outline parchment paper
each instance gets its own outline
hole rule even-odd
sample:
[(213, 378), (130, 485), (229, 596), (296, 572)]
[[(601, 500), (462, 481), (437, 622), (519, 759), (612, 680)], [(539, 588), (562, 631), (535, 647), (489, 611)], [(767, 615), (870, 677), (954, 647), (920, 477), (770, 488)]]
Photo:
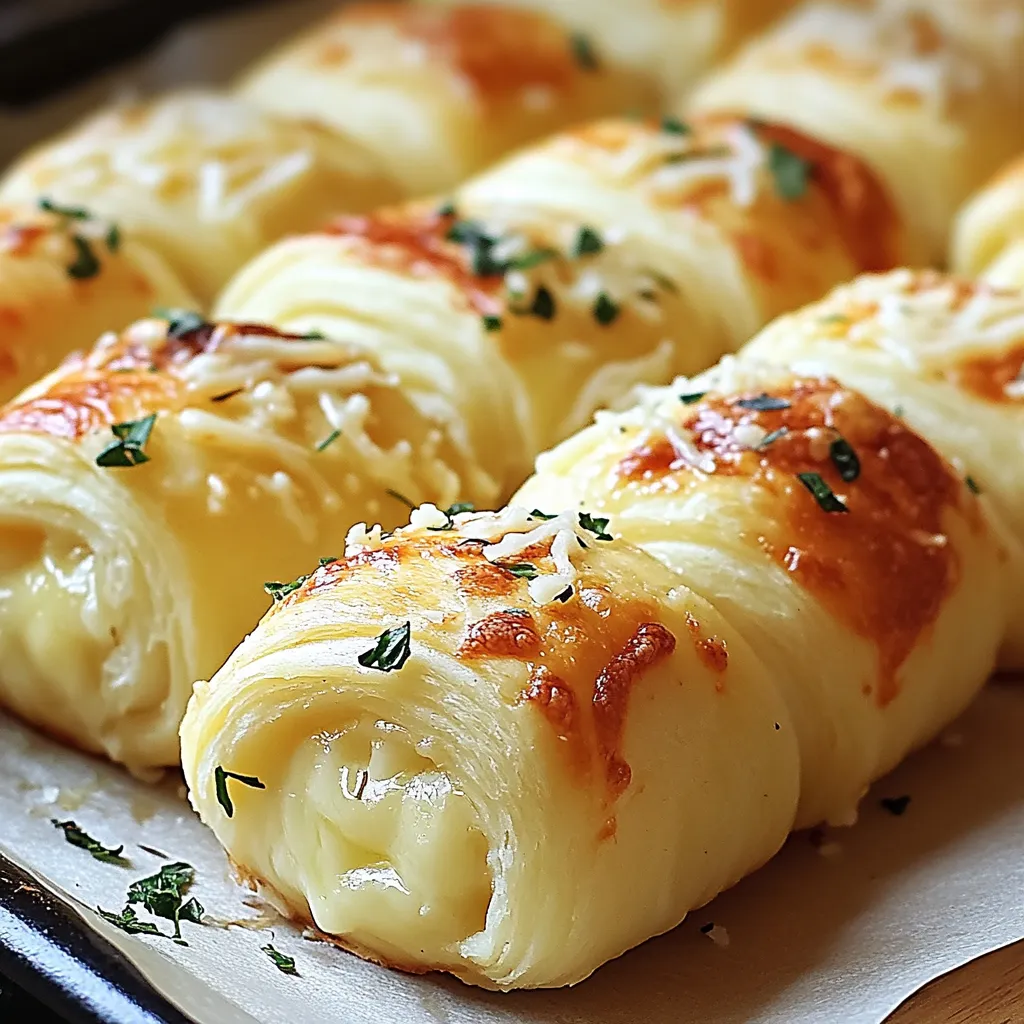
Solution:
[[(137, 847), (139, 842), (197, 867), (195, 893), (206, 908), (210, 924), (183, 926), (188, 948), (163, 939), (129, 937), (91, 918), (172, 1001), (203, 1024), (331, 1022), (335, 1024), (648, 1024), (879, 1022), (921, 985), (967, 961), (1024, 937), (1024, 685), (993, 685), (943, 739), (914, 756), (864, 798), (860, 823), (851, 828), (795, 835), (773, 862), (692, 916), (672, 933), (646, 943), (571, 990), (503, 995), (479, 991), (442, 976), (411, 977), (381, 969), (302, 935), (233, 884), (220, 849), (180, 796), (180, 776), (149, 786), (110, 766), (51, 744), (20, 724), (0, 718), (0, 849), (83, 906), (119, 911), (129, 882), (158, 870), (161, 860)], [(65, 842), (49, 819), (70, 817), (107, 845), (126, 844), (132, 868), (102, 864)], [(281, 974), (259, 949), (268, 942), (297, 960), (298, 978)], [(880, 799), (910, 795), (910, 802), (900, 817), (881, 807)], [(717, 925), (711, 938), (699, 929), (712, 921)]]

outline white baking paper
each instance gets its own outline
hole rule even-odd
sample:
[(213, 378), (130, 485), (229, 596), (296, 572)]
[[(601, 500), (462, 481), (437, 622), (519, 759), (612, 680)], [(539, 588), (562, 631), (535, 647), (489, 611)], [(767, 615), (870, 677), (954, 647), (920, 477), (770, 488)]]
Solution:
[[(584, 1024), (820, 1024), (824, 1021), (876, 1024), (924, 983), (979, 956), (1024, 937), (1024, 686), (992, 685), (953, 729), (872, 789), (856, 826), (819, 835), (797, 834), (770, 864), (692, 916), (672, 933), (644, 944), (571, 990), (495, 994), (440, 976), (411, 977), (377, 967), (330, 946), (303, 937), (232, 882), (222, 852), (180, 795), (180, 776), (170, 775), (154, 788), (116, 768), (61, 748), (15, 722), (0, 718), (0, 850), (33, 870), (42, 881), (85, 906), (120, 911), (129, 882), (157, 870), (162, 861), (138, 848), (139, 842), (197, 867), (195, 893), (207, 909), (208, 925), (183, 925), (189, 946), (124, 935), (93, 916), (91, 922), (119, 945), (162, 992), (202, 1024), (304, 1024)], [(70, 818), (108, 845), (126, 844), (132, 868), (102, 864), (68, 843), (49, 821)], [(259, 948), (269, 942), (295, 959), (301, 977), (282, 975)], [(881, 797), (911, 796), (901, 817), (881, 807)], [(711, 938), (699, 930), (714, 921)]]

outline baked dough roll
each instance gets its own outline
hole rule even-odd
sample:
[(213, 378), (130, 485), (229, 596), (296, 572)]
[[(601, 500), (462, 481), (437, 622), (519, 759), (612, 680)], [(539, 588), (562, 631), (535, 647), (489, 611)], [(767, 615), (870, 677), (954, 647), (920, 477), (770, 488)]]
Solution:
[[(1000, 545), (982, 506), (953, 466), (891, 414), (833, 381), (729, 363), (691, 382), (704, 396), (661, 388), (630, 413), (610, 414), (545, 457), (510, 511), (457, 517), (450, 531), (401, 530), (388, 541), (357, 527), (345, 558), (320, 568), (264, 620), (209, 683), (198, 683), (182, 727), (182, 761), (194, 804), (241, 872), (290, 912), (364, 955), (410, 970), (444, 968), (471, 982), (502, 988), (578, 982), (610, 957), (674, 925), (731, 881), (760, 865), (791, 828), (822, 821), (849, 822), (868, 783), (948, 722), (982, 685), (994, 661), (1006, 614)], [(421, 508), (419, 526), (446, 527), (446, 516)], [(610, 537), (620, 529), (664, 566)]]
[(749, 45), (701, 85), (685, 107), (686, 111), (730, 113), (787, 125), (863, 159), (876, 172), (892, 194), (908, 232), (909, 263), (935, 263), (945, 258), (948, 232), (957, 208), (1004, 160), (1024, 146), (1024, 107), (1004, 86), (998, 67), (953, 33), (944, 33), (942, 19), (906, 4), (883, 4), (876, 8), (848, 3), (815, 3), (804, 6)]
[[(402, 500), (389, 496), (388, 489), (445, 506), (457, 500), (494, 501), (494, 483), (429, 413), (418, 408), (368, 354), (328, 339), (283, 337), (264, 327), (202, 324), (196, 317), (139, 321), (119, 337), (112, 334), (0, 410), (0, 702), (25, 719), (75, 745), (139, 767), (178, 763), (177, 732), (193, 680), (213, 672), (268, 605), (264, 582), (288, 579), (339, 541), (339, 524), (367, 514), (388, 525), (406, 518)], [(486, 387), (486, 367), (477, 370)]]
[[(689, 0), (683, 3), (667, 3), (662, 0), (633, 0), (625, 4), (618, 0), (515, 0), (514, 6), (539, 11), (559, 20), (566, 30), (580, 35), (591, 44), (593, 52), (637, 73), (653, 77), (664, 98), (676, 100), (727, 51), (793, 4), (794, 0)], [(459, 0), (425, 0), (448, 7), (459, 6)], [(485, 0), (489, 5), (509, 7), (509, 0)]]
[(1008, 560), (1004, 568), (1013, 589), (1010, 624), (1000, 661), (1003, 669), (1024, 670), (1024, 465), (1024, 295), (929, 272), (902, 270), (883, 276), (865, 276), (827, 296), (824, 300), (770, 325), (742, 351), (741, 358), (775, 362), (808, 374), (827, 374), (891, 410), (951, 460), (985, 500), (1002, 530)]
[(87, 209), (59, 207), (45, 198), (36, 206), (0, 205), (0, 404), (59, 363), (70, 352), (90, 346), (100, 334), (148, 314), (155, 306), (186, 306), (195, 301), (162, 259), (136, 240), (123, 237), (117, 224), (92, 216)]
[(629, 70), (610, 60), (583, 35), (574, 35), (558, 22), (539, 13), (477, 4), (458, 4), (447, 10), (412, 4), (367, 2), (344, 5), (334, 16), (273, 53), (240, 83), (241, 94), (264, 108), (287, 117), (314, 121), (361, 141), (409, 196), (446, 190), (510, 150), (572, 124), (614, 114), (653, 113), (659, 109), (657, 86), (644, 68)]
[(461, 343), (471, 342), (517, 381), (517, 409), (525, 444), (491, 444), (491, 459), (503, 458), (507, 447), (527, 454), (508, 479), (511, 488), (527, 474), (534, 454), (587, 423), (594, 409), (615, 399), (637, 382), (669, 381), (676, 373), (697, 371), (743, 342), (772, 316), (811, 300), (861, 267), (891, 267), (902, 255), (900, 227), (885, 194), (862, 164), (786, 130), (726, 120), (690, 124), (669, 120), (663, 125), (608, 120), (555, 137), (516, 156), (458, 189), (452, 200), (341, 219), (329, 230), (283, 241), (258, 257), (235, 278), (217, 305), (219, 318), (272, 323), (295, 334), (314, 329), (373, 348), (390, 371), (404, 375), (415, 358), (417, 389), (458, 388), (462, 409), (473, 409), (466, 430), (493, 438), (493, 405), (477, 384), (478, 363), (462, 357)]
[(163, 256), (204, 304), (211, 299), (235, 270), (268, 244), (288, 232), (306, 230), (343, 209), (363, 209), (396, 199), (401, 193), (374, 158), (355, 143), (314, 125), (277, 119), (242, 100), (195, 89), (142, 102), (119, 105), (91, 117), (62, 136), (43, 144), (17, 162), (0, 183), (0, 200), (32, 203), (45, 195), (64, 205), (81, 205), (101, 216), (115, 220), (128, 238), (141, 240)]
[(1024, 157), (1020, 157), (1005, 168), (964, 206), (956, 220), (951, 249), (951, 264), (958, 273), (980, 277), (996, 285), (1024, 288)]
[(800, 802), (793, 826), (851, 823), (866, 787), (955, 717), (984, 683), (994, 664), (1007, 616), (1005, 557), (1000, 533), (987, 514), (986, 499), (973, 493), (960, 471), (892, 412), (828, 377), (802, 375), (730, 357), (704, 374), (649, 393), (638, 407), (620, 414), (602, 413), (597, 422), (539, 459), (537, 471), (513, 499), (530, 507), (582, 507), (613, 517), (615, 530), (674, 570), (680, 582), (710, 602), (752, 646), (775, 678), (794, 722), (801, 764)]
[(562, 985), (580, 981), (604, 961), (677, 924), (684, 914), (775, 853), (789, 829), (797, 799), (798, 760), (793, 727), (773, 677), (725, 620), (656, 561), (602, 533), (603, 526), (569, 512), (547, 521), (515, 509), (459, 518), (456, 529), (404, 528), (388, 539), (366, 535), (275, 607), (209, 683), (198, 683), (182, 729), (183, 761), (194, 805), (237, 864), (288, 915), (306, 921), (363, 956), (410, 971), (449, 970), (470, 983), (501, 988)]

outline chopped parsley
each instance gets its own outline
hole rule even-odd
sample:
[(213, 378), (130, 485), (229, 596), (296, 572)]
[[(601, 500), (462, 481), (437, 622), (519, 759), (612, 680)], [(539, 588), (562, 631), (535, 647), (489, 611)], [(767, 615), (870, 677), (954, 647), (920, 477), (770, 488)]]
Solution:
[(618, 318), (620, 311), (619, 305), (606, 293), (602, 291), (598, 295), (593, 307), (593, 315), (598, 324), (605, 326), (609, 325)]
[(660, 126), (662, 132), (681, 136), (690, 134), (691, 128), (687, 123), (676, 117), (668, 115), (662, 118)]
[(103, 919), (128, 934), (163, 935), (153, 923), (140, 920), (135, 912), (130, 906), (126, 906), (119, 915), (105, 910), (101, 907), (97, 907), (97, 911)]
[(547, 514), (540, 510), (535, 508), (528, 514), (533, 518), (537, 518), (546, 521), (552, 520), (557, 517), (556, 514)]
[(115, 437), (97, 456), (95, 461), (97, 465), (105, 468), (132, 467), (149, 461), (150, 457), (144, 450), (156, 419), (157, 414), (153, 413), (140, 420), (130, 421), (111, 425), (111, 429)]
[(194, 879), (194, 868), (185, 862), (176, 862), (164, 866), (155, 874), (132, 883), (128, 890), (126, 911), (130, 910), (131, 904), (142, 904), (146, 910), (155, 916), (170, 920), (174, 926), (173, 940), (181, 942), (180, 924), (182, 920), (200, 924), (205, 908), (193, 897), (184, 902), (183, 898)]
[(294, 958), (281, 953), (271, 944), (261, 947), (261, 951), (265, 952), (277, 969), (283, 973), (295, 976), (298, 976)]
[(234, 811), (234, 806), (229, 793), (227, 782), (231, 779), (251, 788), (264, 790), (266, 786), (258, 777), (244, 775), (234, 772), (225, 770), (222, 766), (216, 765), (214, 774), (216, 798), (228, 817), (233, 817)]
[(803, 197), (806, 192), (812, 168), (811, 163), (777, 142), (773, 142), (770, 148), (768, 161), (769, 169), (773, 177), (776, 194), (786, 201), (793, 201)]
[(453, 221), (446, 233), (446, 239), (465, 246), (469, 249), (472, 272), (479, 276), (500, 276), (511, 270), (526, 270), (557, 257), (558, 253), (554, 249), (540, 248), (507, 257), (496, 256), (495, 251), (502, 239), (489, 233), (479, 221), (467, 219)]
[(318, 452), (322, 452), (341, 436), (342, 431), (335, 427), (327, 437), (315, 446), (315, 450)]
[(784, 410), (790, 408), (790, 402), (782, 398), (771, 396), (763, 392), (761, 395), (752, 398), (742, 399), (738, 400), (735, 404), (739, 407), (744, 409), (758, 411), (775, 411)]
[(68, 275), (77, 280), (84, 280), (94, 277), (100, 272), (101, 266), (99, 261), (95, 254), (89, 241), (80, 235), (74, 234), (71, 239), (76, 251), (76, 257), (66, 268)]
[(755, 451), (763, 451), (790, 431), (787, 426), (783, 426), (768, 433), (764, 437), (754, 448)]
[(272, 597), (274, 603), (280, 602), (289, 595), (299, 589), (310, 578), (312, 574), (304, 574), (289, 582), (285, 582), (269, 581), (264, 583), (264, 589), (268, 595)]
[(454, 516), (462, 513), (475, 511), (475, 505), (470, 502), (455, 502), (446, 509), (442, 510), (442, 514), (446, 517), (446, 522), (442, 525), (427, 528), (432, 531), (444, 531), (454, 529)]
[(117, 253), (121, 244), (121, 233), (119, 228), (116, 224), (112, 224), (109, 228), (105, 236), (105, 243), (108, 249), (112, 253)]
[(882, 797), (879, 802), (882, 807), (894, 816), (902, 816), (906, 810), (911, 800), (910, 795), (903, 795), (896, 797)]
[(600, 63), (592, 43), (588, 36), (579, 32), (575, 32), (570, 35), (570, 45), (573, 56), (579, 66), (588, 71), (595, 71), (599, 69)]
[(168, 321), (168, 337), (180, 339), (189, 334), (206, 326), (206, 320), (197, 312), (181, 309), (160, 307), (154, 310), (154, 315)]
[(695, 404), (705, 397), (707, 393), (706, 391), (683, 394), (679, 396), (680, 401), (685, 405)]
[(964, 482), (973, 495), (978, 495), (982, 492), (979, 486), (972, 476), (967, 475)]
[(484, 315), (482, 318), (482, 323), (486, 332), (494, 332), (500, 330), (502, 326), (502, 317), (495, 315)]
[(539, 571), (536, 566), (528, 562), (506, 563), (494, 562), (496, 566), (510, 573), (515, 577), (530, 580), (536, 579), (539, 575)]
[(361, 666), (387, 672), (401, 669), (411, 655), (411, 622), (407, 621), (400, 626), (385, 630), (377, 637), (375, 646), (359, 655), (357, 660)]
[(858, 456), (850, 444), (841, 436), (835, 438), (830, 445), (829, 452), (830, 458), (844, 482), (853, 482), (859, 477), (861, 468)]
[(540, 285), (537, 289), (530, 306), (512, 309), (513, 312), (519, 315), (532, 315), (548, 322), (554, 318), (556, 311), (556, 303), (553, 295), (547, 287)]
[(580, 227), (571, 245), (570, 254), (573, 258), (578, 258), (599, 253), (604, 249), (605, 244), (600, 234), (594, 229), (585, 225)]
[(582, 529), (594, 534), (598, 540), (605, 541), (609, 541), (613, 539), (612, 535), (607, 532), (607, 528), (609, 523), (609, 518), (605, 517), (595, 517), (586, 512), (580, 512), (578, 516), (579, 523)]
[(88, 220), (92, 218), (92, 214), (88, 210), (83, 207), (60, 205), (48, 197), (43, 196), (38, 199), (38, 205), (41, 210), (52, 213), (70, 220)]
[(829, 513), (846, 513), (850, 510), (834, 493), (828, 485), (818, 473), (811, 472), (797, 473), (798, 479), (811, 493), (822, 510)]
[(73, 821), (60, 821), (56, 819), (51, 819), (51, 823), (54, 827), (63, 831), (66, 841), (70, 844), (86, 851), (95, 859), (102, 862), (116, 864), (122, 866), (128, 866), (128, 861), (123, 855), (124, 845), (113, 848), (107, 848), (86, 833)]
[(301, 335), (302, 340), (326, 340), (326, 336), (321, 330), (312, 330)]

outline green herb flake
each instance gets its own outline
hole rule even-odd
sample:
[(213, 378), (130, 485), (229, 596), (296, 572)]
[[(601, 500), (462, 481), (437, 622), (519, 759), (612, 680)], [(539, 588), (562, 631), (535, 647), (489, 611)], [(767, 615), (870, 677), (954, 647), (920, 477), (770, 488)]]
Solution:
[(972, 494), (977, 495), (981, 494), (981, 489), (972, 476), (968, 475), (965, 479), (965, 483)]
[(92, 278), (100, 272), (101, 266), (88, 240), (76, 234), (70, 237), (76, 251), (76, 256), (74, 260), (66, 269), (69, 276), (77, 280), (84, 280)]
[(341, 436), (342, 432), (341, 430), (336, 428), (323, 440), (314, 447), (317, 452), (322, 452)]
[(296, 591), (310, 578), (311, 574), (304, 574), (292, 581), (288, 582), (269, 581), (264, 583), (264, 589), (267, 594), (272, 597), (274, 603), (284, 600), (287, 596)]
[(662, 132), (675, 135), (684, 136), (690, 134), (691, 130), (690, 126), (685, 122), (674, 116), (664, 116), (661, 121), (660, 127)]
[(482, 323), (485, 331), (489, 333), (499, 331), (502, 327), (502, 317), (495, 315), (482, 315)]
[(829, 450), (830, 458), (844, 482), (853, 482), (859, 477), (861, 468), (859, 458), (850, 444), (843, 437), (837, 437), (831, 442)]
[(706, 391), (683, 394), (679, 396), (680, 401), (685, 405), (695, 404), (705, 397), (707, 393)]
[(444, 525), (428, 527), (432, 531), (444, 531), (453, 529), (455, 525), (454, 520), (454, 516), (462, 513), (475, 511), (475, 505), (470, 502), (455, 502), (446, 509), (442, 510), (442, 514), (446, 517), (446, 521)]
[(121, 930), (129, 934), (163, 935), (153, 923), (140, 920), (135, 912), (130, 906), (126, 906), (119, 915), (105, 910), (101, 907), (97, 907), (97, 911), (102, 918)]
[(275, 948), (272, 944), (261, 947), (261, 951), (265, 952), (277, 969), (283, 973), (295, 976), (299, 976), (295, 963), (295, 959), (282, 953)]
[(811, 163), (777, 142), (773, 142), (770, 149), (768, 163), (773, 178), (776, 193), (785, 201), (793, 201), (802, 198), (806, 192), (812, 168)]
[(115, 437), (97, 456), (95, 461), (98, 466), (106, 468), (133, 467), (149, 461), (150, 457), (144, 450), (156, 419), (157, 414), (153, 413), (141, 420), (129, 421), (112, 425), (111, 429)]
[(598, 58), (592, 43), (588, 36), (579, 32), (575, 32), (570, 35), (570, 45), (573, 56), (579, 66), (588, 71), (595, 71), (599, 69), (600, 65)]
[(609, 325), (617, 319), (620, 313), (620, 306), (611, 299), (603, 290), (598, 296), (593, 307), (593, 315), (598, 324), (605, 326)]
[(51, 819), (51, 823), (54, 827), (63, 831), (66, 840), (69, 844), (87, 851), (95, 860), (122, 866), (128, 866), (128, 861), (122, 854), (124, 849), (123, 845), (113, 848), (107, 848), (86, 833), (73, 821), (60, 821), (56, 819)]
[(528, 580), (536, 579), (539, 575), (539, 571), (536, 566), (531, 563), (527, 562), (507, 563), (495, 562), (496, 566), (510, 573), (515, 577)]
[(818, 473), (811, 472), (797, 473), (798, 479), (811, 493), (822, 510), (828, 513), (846, 513), (850, 510), (834, 493), (828, 485)]
[(593, 228), (586, 226), (580, 226), (570, 248), (570, 255), (574, 258), (578, 258), (599, 253), (604, 249), (605, 244), (600, 234)]
[(553, 249), (542, 248), (528, 251), (522, 254), (510, 257), (505, 261), (503, 270), (516, 270), (523, 271), (531, 269), (536, 266), (549, 261), (558, 257), (559, 253)]
[(784, 426), (770, 432), (755, 446), (754, 450), (760, 452), (764, 451), (771, 445), (789, 432), (788, 427)]
[(791, 408), (790, 402), (782, 398), (771, 396), (763, 393), (755, 397), (739, 400), (735, 403), (737, 407), (749, 410), (760, 411), (777, 411)]
[(133, 904), (142, 904), (147, 911), (155, 916), (172, 921), (174, 926), (173, 940), (181, 940), (180, 924), (182, 920), (200, 923), (205, 909), (194, 897), (184, 901), (184, 896), (194, 879), (194, 867), (182, 861), (162, 866), (157, 873), (132, 883), (128, 890), (126, 911)]
[(549, 514), (535, 508), (529, 514), (532, 518), (536, 518), (547, 521), (557, 518), (557, 514)]
[(79, 220), (89, 220), (92, 216), (88, 210), (82, 207), (60, 205), (48, 197), (40, 197), (38, 200), (38, 205), (41, 210), (52, 213), (68, 219)]
[(234, 806), (229, 793), (227, 785), (229, 778), (251, 788), (263, 790), (267, 787), (258, 777), (245, 775), (225, 770), (222, 766), (216, 765), (214, 775), (216, 797), (228, 818), (234, 817)]
[(546, 321), (550, 321), (554, 318), (556, 311), (555, 299), (549, 289), (544, 286), (538, 286), (534, 299), (528, 311), (531, 314)]
[(609, 523), (609, 518), (605, 517), (595, 517), (585, 511), (578, 514), (578, 520), (581, 528), (595, 535), (598, 540), (605, 541), (609, 541), (613, 539), (612, 535), (607, 532), (607, 528)]
[(113, 253), (117, 253), (120, 248), (122, 239), (120, 229), (116, 224), (112, 224), (106, 233), (105, 238), (105, 243), (109, 252)]
[(181, 309), (160, 307), (154, 310), (154, 315), (159, 318), (164, 319), (168, 322), (168, 334), (170, 338), (180, 339), (189, 334), (206, 326), (206, 321), (198, 312)]
[(411, 654), (411, 622), (407, 621), (401, 625), (386, 630), (377, 637), (374, 647), (358, 655), (358, 663), (365, 668), (374, 668), (384, 672), (399, 670), (404, 666)]
[(300, 336), (304, 340), (326, 340), (326, 336), (321, 330), (311, 330)]

